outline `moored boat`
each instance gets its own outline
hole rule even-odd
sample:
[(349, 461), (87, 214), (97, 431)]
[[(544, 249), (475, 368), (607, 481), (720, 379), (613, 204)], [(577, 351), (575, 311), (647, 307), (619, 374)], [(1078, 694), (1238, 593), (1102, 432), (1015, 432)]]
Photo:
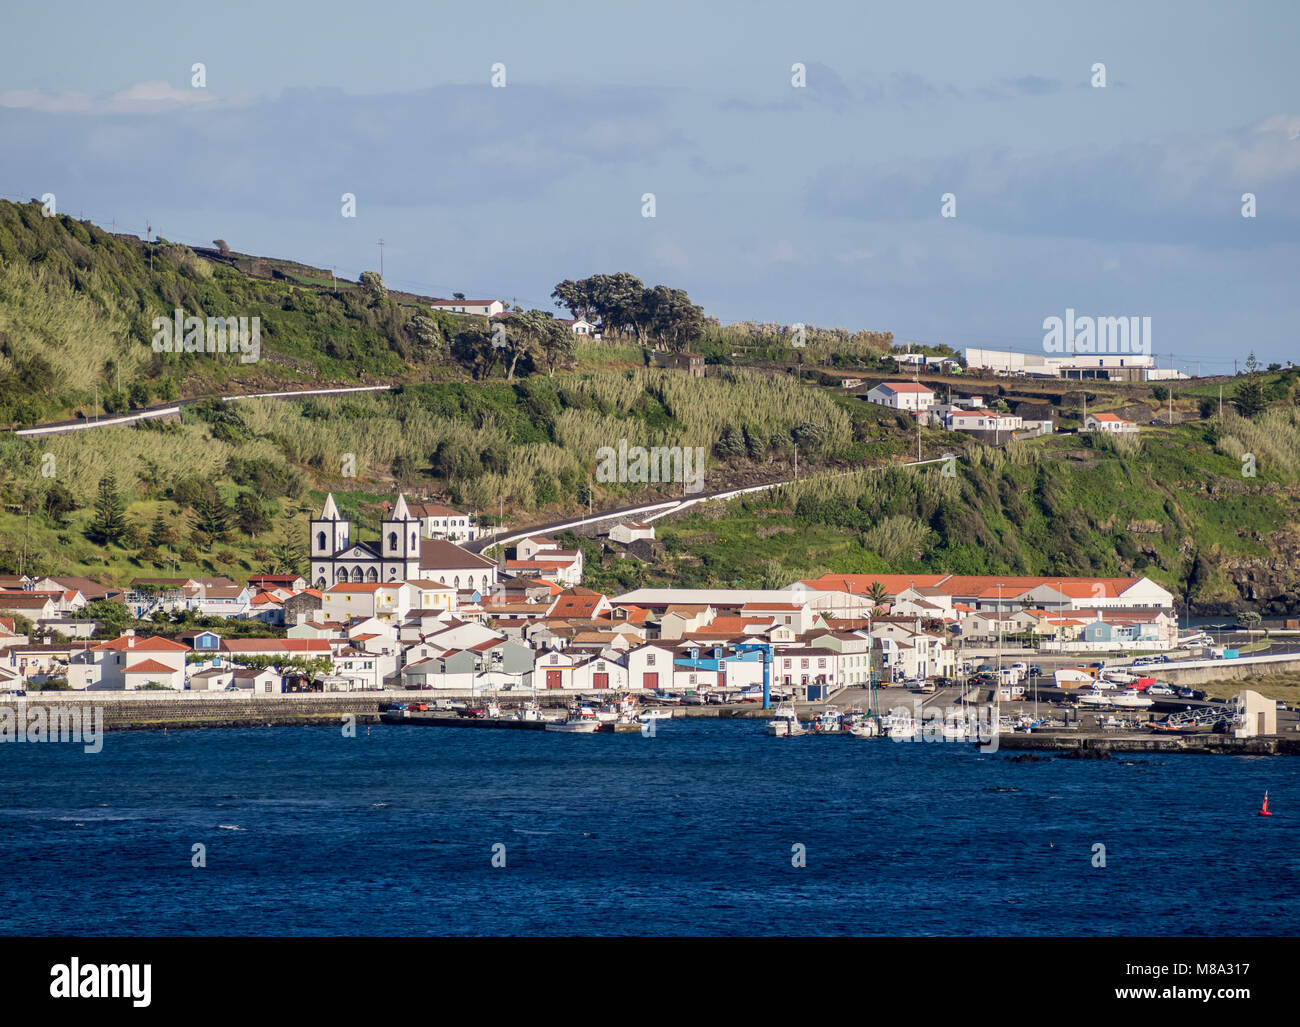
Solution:
[(767, 734), (776, 737), (791, 737), (803, 734), (805, 730), (799, 720), (793, 704), (781, 704), (774, 712), (773, 717), (767, 722)]

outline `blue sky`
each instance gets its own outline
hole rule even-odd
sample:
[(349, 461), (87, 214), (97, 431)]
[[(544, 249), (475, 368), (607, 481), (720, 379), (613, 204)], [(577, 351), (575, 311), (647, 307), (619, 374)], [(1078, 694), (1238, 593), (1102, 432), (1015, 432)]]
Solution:
[[(555, 281), (618, 270), (684, 289), (716, 317), (892, 330), (900, 341), (1040, 349), (1043, 319), (1073, 307), (1081, 314), (1151, 316), (1159, 362), (1217, 373), (1253, 351), (1264, 361), (1295, 359), (1300, 307), (1300, 61), (1300, 7), (1290, 3), (1090, 3), (1053, 11), (1040, 4), (683, 3), (317, 4), (312, 5), (135, 3), (129, 12), (58, 0), (42, 7), (30, 37), (7, 39), (0, 69), (0, 194), (15, 200), (55, 192), (60, 210), (143, 235), (146, 222), (171, 239), (301, 259), (353, 277), (383, 260), (389, 285), (444, 296), (456, 291), (545, 306)], [(956, 194), (957, 218), (940, 218), (941, 194)], [(357, 218), (340, 217), (342, 193), (357, 195)], [(1257, 217), (1241, 218), (1241, 193), (1257, 195)], [(192, 63), (206, 64), (206, 89), (191, 88)], [(1106, 89), (1089, 85), (1094, 62), (1106, 63)], [(656, 194), (656, 218), (641, 217), (642, 193)], [(791, 87), (793, 63), (805, 64), (807, 88)], [(505, 64), (506, 88), (491, 88), (491, 66)]]

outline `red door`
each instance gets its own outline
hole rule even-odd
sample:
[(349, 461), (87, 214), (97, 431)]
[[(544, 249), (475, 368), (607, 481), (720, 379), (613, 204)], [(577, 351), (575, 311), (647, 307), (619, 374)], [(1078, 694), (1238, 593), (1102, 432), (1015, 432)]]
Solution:
[(607, 689), (609, 686), (609, 673), (596, 673), (593, 675), (594, 689)]
[(644, 673), (643, 678), (643, 688), (650, 690), (657, 690), (658, 686), (658, 673)]
[(560, 689), (562, 686), (562, 674), (560, 670), (554, 670), (548, 669), (546, 672), (546, 689)]

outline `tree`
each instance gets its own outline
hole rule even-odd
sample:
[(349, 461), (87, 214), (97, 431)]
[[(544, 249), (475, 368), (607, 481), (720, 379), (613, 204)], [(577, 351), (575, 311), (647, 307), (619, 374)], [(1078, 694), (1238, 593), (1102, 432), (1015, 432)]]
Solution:
[(306, 561), (307, 551), (303, 527), (292, 514), (287, 514), (281, 529), (280, 538), (275, 548), (276, 574), (300, 573)]
[(229, 529), (231, 511), (222, 499), (215, 485), (209, 482), (204, 487), (195, 502), (193, 510), (194, 516), (193, 525), (196, 530), (215, 539), (222, 539)]
[(1170, 398), (1170, 391), (1166, 386), (1160, 385), (1155, 385), (1152, 390), (1153, 397), (1160, 402), (1164, 402)]
[(569, 366), (576, 358), (576, 344), (574, 335), (568, 326), (556, 320), (548, 311), (532, 310), (520, 315), (513, 316), (510, 321), (525, 335), (528, 351), (540, 354), (548, 370), (548, 376), (552, 377), (557, 366)]
[(1241, 416), (1249, 418), (1263, 411), (1267, 405), (1267, 401), (1262, 384), (1255, 380), (1249, 379), (1242, 382), (1238, 387), (1232, 400)]
[(253, 539), (269, 528), (270, 522), (260, 500), (250, 492), (241, 492), (235, 500), (235, 514), (241, 533)]
[(104, 636), (117, 637), (134, 622), (130, 609), (123, 603), (106, 600), (97, 600), (86, 604), (78, 614), (79, 618), (94, 620), (99, 626)]
[(149, 531), (148, 541), (151, 546), (157, 548), (174, 546), (178, 539), (178, 535), (172, 524), (165, 518), (161, 509), (157, 513)]
[(550, 297), (556, 300), (556, 306), (567, 308), (574, 319), (590, 320), (590, 316), (593, 312), (593, 298), (591, 288), (591, 279), (577, 281), (566, 280), (557, 284)]
[(125, 502), (118, 492), (115, 475), (111, 472), (100, 481), (92, 518), (86, 530), (87, 538), (101, 545), (119, 544), (127, 534), (127, 524), (125, 518)]
[(886, 604), (889, 598), (889, 594), (881, 582), (877, 581), (872, 584), (867, 597), (872, 601), (873, 607), (878, 607)]
[(150, 385), (146, 382), (134, 382), (127, 388), (128, 398), (131, 407), (136, 409), (147, 407), (152, 397)]
[(230, 249), (225, 240), (221, 239), (214, 240), (214, 244), (222, 255), (229, 255)]
[(41, 508), (47, 517), (59, 525), (63, 524), (65, 515), (71, 512), (77, 508), (77, 502), (69, 489), (61, 483), (55, 481), (45, 493), (42, 499)]
[(360, 275), (359, 283), (364, 294), (373, 304), (387, 299), (387, 290), (380, 275), (373, 271), (365, 271)]

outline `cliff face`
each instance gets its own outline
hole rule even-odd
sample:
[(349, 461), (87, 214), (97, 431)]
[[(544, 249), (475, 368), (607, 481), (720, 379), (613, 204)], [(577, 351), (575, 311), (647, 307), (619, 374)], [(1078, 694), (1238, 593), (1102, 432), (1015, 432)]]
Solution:
[(1263, 557), (1226, 557), (1217, 565), (1223, 577), (1235, 587), (1241, 600), (1214, 604), (1203, 612), (1208, 615), (1256, 608), (1264, 617), (1300, 614), (1300, 525), (1291, 524), (1266, 536), (1256, 536), (1256, 540), (1268, 547), (1270, 555)]

